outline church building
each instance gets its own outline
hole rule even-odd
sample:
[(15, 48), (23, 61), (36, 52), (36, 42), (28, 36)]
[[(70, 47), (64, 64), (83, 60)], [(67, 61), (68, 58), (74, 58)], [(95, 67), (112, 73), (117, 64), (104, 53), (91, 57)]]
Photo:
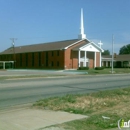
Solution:
[(89, 41), (84, 33), (83, 13), (83, 11), (81, 8), (81, 22), (80, 33), (77, 39), (66, 40), (47, 43), (36, 44), (21, 46), (13, 46), (0, 53), (0, 67), (4, 69), (9, 68), (27, 68), (32, 69), (30, 68), (53, 69), (77, 69), (80, 67), (88, 67), (90, 68), (101, 67), (101, 54), (104, 50), (99, 46), (93, 42)]

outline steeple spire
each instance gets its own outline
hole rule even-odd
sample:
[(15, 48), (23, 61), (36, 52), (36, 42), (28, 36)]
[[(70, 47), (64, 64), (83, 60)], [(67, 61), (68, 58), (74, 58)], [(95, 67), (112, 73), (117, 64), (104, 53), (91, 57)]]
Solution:
[(84, 34), (84, 29), (83, 16), (83, 9), (81, 7), (81, 17), (80, 30), (79, 39), (86, 39), (86, 34)]

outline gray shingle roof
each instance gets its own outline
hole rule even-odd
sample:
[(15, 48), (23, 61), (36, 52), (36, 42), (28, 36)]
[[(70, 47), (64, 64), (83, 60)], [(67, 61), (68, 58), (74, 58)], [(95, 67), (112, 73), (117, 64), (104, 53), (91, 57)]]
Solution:
[[(114, 60), (117, 61), (130, 61), (130, 54), (126, 54), (122, 55), (116, 55), (116, 57), (114, 57)], [(112, 56), (110, 55), (103, 55), (102, 58), (112, 58)]]
[(72, 49), (73, 50), (77, 50), (81, 47), (89, 43), (90, 43), (90, 42), (86, 40), (84, 43), (77, 46)]
[(130, 61), (130, 54), (126, 54), (122, 55), (117, 55), (115, 59), (117, 61)]
[[(44, 43), (36, 44), (21, 46), (15, 47), (15, 53), (19, 53), (32, 52), (36, 52), (47, 51), (51, 50), (49, 51), (54, 50), (61, 50), (70, 45), (80, 40), (76, 39), (73, 39), (71, 40), (67, 40), (54, 42)], [(12, 54), (13, 52), (13, 48), (11, 47), (2, 52), (0, 54)]]

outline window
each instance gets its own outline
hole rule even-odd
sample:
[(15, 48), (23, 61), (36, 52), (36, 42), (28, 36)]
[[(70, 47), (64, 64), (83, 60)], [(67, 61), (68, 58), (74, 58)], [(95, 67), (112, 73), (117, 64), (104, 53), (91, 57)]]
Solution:
[(51, 63), (51, 66), (54, 66), (53, 60)]
[(48, 66), (48, 52), (46, 52), (46, 66)]
[(57, 51), (57, 56), (59, 56), (59, 51)]
[(39, 52), (38, 57), (39, 62), (39, 66), (41, 66), (41, 52)]
[(22, 66), (22, 54), (20, 54), (20, 66)]
[(53, 57), (54, 53), (52, 50), (52, 55)]
[(32, 53), (32, 66), (34, 66), (34, 53)]
[(28, 66), (28, 54), (26, 52), (26, 66)]
[(57, 66), (59, 66), (59, 61), (57, 61)]
[(10, 55), (10, 59), (12, 60), (13, 59), (13, 55)]

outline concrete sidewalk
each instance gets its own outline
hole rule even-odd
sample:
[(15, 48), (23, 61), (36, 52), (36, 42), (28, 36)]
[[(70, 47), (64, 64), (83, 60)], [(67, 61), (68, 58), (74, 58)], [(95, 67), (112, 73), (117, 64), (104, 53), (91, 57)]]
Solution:
[[(0, 130), (38, 130), (38, 129), (53, 125), (59, 124), (70, 121), (85, 118), (87, 118), (87, 116), (76, 114), (72, 114), (65, 112), (58, 111), (58, 112), (48, 110), (44, 110), (34, 109), (27, 108), (25, 109), (17, 109), (0, 112)], [(62, 129), (56, 128), (52, 128), (54, 130), (60, 130)], [(49, 130), (50, 128), (46, 128), (46, 130)]]

